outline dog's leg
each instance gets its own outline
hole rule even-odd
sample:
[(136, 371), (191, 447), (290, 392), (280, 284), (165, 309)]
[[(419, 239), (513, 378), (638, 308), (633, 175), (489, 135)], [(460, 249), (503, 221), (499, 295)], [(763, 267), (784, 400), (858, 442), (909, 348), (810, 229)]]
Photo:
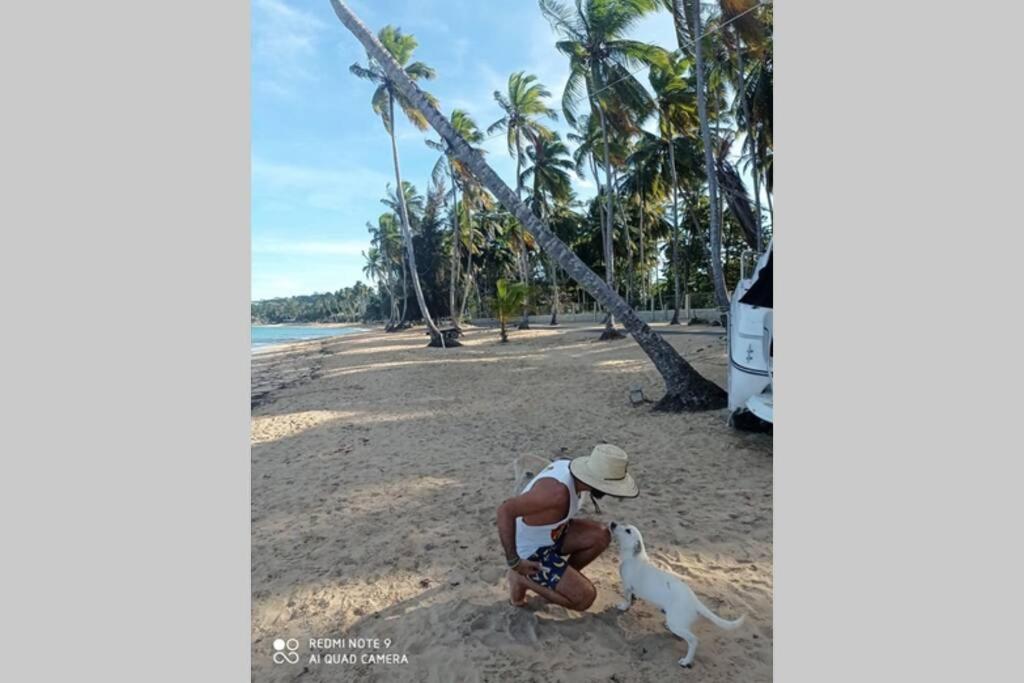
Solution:
[(602, 513), (597, 501), (593, 496), (590, 496), (591, 503), (592, 503), (596, 514), (600, 515)]
[(694, 660), (696, 650), (698, 643), (697, 637), (689, 630), (689, 626), (684, 626), (674, 622), (670, 619), (666, 623), (667, 628), (673, 633), (687, 642), (687, 651), (685, 656), (677, 661), (679, 665), (686, 668), (690, 668)]
[(631, 606), (633, 602), (634, 598), (632, 590), (627, 586), (624, 591), (624, 600), (616, 606), (620, 611), (627, 611)]

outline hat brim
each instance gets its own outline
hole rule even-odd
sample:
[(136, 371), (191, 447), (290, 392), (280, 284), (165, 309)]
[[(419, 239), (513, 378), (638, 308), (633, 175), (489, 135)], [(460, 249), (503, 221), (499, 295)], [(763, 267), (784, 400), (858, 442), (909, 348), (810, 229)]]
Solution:
[(639, 489), (631, 475), (627, 473), (623, 479), (611, 480), (602, 478), (592, 471), (589, 465), (590, 455), (576, 458), (570, 462), (570, 472), (578, 479), (592, 488), (610, 496), (625, 498), (632, 498), (639, 495)]

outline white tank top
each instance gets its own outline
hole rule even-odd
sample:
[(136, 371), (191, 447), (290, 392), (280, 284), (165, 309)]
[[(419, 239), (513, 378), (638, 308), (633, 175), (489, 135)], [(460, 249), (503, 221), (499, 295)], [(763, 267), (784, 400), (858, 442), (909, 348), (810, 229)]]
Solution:
[(555, 460), (534, 477), (523, 490), (523, 494), (528, 491), (541, 479), (546, 478), (555, 479), (567, 487), (570, 497), (568, 515), (557, 523), (542, 525), (529, 525), (524, 522), (522, 517), (516, 517), (516, 550), (519, 557), (526, 559), (533, 555), (539, 548), (552, 545), (558, 537), (566, 523), (575, 516), (579, 507), (579, 501), (572, 476), (569, 469), (570, 459)]

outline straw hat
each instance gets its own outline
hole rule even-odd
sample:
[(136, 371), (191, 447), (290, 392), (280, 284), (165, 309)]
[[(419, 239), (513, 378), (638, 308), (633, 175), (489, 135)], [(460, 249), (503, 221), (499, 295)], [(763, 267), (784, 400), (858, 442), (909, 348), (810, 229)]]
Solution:
[(630, 498), (638, 496), (639, 490), (633, 478), (627, 472), (629, 461), (628, 456), (622, 449), (610, 444), (599, 444), (593, 450), (591, 455), (578, 457), (570, 462), (570, 471), (576, 478), (591, 487), (610, 496)]

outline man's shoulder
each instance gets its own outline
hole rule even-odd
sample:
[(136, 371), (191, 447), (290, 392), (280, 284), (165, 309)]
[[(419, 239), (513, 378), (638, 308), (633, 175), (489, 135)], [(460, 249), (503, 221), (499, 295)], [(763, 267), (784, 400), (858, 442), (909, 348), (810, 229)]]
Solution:
[(550, 497), (553, 502), (568, 502), (570, 495), (567, 486), (559, 480), (551, 477), (543, 477), (536, 482), (531, 489), (546, 497)]

